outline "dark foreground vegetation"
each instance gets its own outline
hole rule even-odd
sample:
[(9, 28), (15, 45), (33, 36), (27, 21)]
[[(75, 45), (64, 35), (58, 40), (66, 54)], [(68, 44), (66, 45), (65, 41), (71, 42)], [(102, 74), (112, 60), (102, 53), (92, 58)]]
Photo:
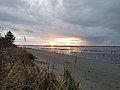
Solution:
[(55, 70), (50, 69), (49, 65), (45, 68), (41, 67), (41, 68), (35, 65), (34, 62), (35, 57), (32, 54), (25, 50), (26, 49), (16, 47), (16, 46), (7, 40), (3, 37), (1, 38), (0, 39), (0, 90), (79, 90), (79, 83), (76, 82), (71, 75), (71, 73), (67, 70), (64, 71), (62, 76), (56, 75), (54, 71)]

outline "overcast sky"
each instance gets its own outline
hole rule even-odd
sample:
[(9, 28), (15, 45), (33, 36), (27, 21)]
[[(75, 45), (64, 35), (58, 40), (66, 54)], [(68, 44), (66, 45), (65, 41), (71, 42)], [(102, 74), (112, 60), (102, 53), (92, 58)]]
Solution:
[[(24, 42), (23, 37), (26, 36), (28, 41), (28, 44), (41, 44), (45, 43), (46, 44), (48, 39), (57, 38), (80, 38), (80, 40), (85, 41), (90, 43), (87, 45), (120, 45), (120, 0), (0, 0), (0, 27), (4, 27), (4, 31), (6, 31), (10, 30), (15, 34), (16, 38), (16, 44), (23, 44)], [(80, 45), (84, 45), (84, 42), (83, 44)]]

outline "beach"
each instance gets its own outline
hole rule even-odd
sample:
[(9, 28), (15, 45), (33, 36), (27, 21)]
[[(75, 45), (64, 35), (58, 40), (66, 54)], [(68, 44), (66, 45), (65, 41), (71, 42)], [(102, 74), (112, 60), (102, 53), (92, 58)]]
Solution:
[(120, 88), (120, 64), (112, 63), (102, 60), (89, 59), (82, 57), (66, 55), (62, 54), (58, 54), (53, 52), (50, 52), (41, 50), (29, 49), (25, 49), (27, 50), (33, 54), (36, 58), (34, 62), (39, 66), (43, 65), (48, 64), (48, 62), (52, 63), (55, 67), (54, 69), (57, 74), (62, 75), (65, 68), (70, 70), (73, 76), (76, 80), (80, 82), (80, 90), (119, 90)]

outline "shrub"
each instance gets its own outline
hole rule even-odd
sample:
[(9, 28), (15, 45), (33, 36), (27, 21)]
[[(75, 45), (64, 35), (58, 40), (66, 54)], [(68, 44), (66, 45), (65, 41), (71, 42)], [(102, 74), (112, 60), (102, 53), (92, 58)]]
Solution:
[(8, 42), (13, 43), (15, 39), (15, 38), (11, 31), (8, 31), (6, 35), (5, 34), (5, 38)]

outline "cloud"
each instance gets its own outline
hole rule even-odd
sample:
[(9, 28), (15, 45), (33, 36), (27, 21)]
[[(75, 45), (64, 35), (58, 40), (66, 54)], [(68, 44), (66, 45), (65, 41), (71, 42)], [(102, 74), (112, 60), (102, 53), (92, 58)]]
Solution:
[(3, 26), (7, 28), (13, 29), (17, 35), (17, 36), (22, 37), (26, 35), (36, 38), (40, 37), (41, 39), (56, 38), (67, 38), (71, 37), (80, 38), (87, 41), (91, 42), (91, 45), (95, 45), (106, 44), (108, 43), (113, 44), (120, 45), (118, 38), (120, 38), (120, 9), (119, 11), (120, 5), (120, 0), (70, 0), (0, 0), (0, 26)]
[(100, 26), (102, 27), (106, 27), (113, 30), (120, 30), (120, 9), (119, 11), (120, 5), (119, 6), (120, 2), (119, 0), (110, 1), (110, 0), (82, 0), (74, 1), (76, 0), (65, 0), (64, 2), (63, 0), (63, 5), (66, 10), (64, 13), (60, 14), (61, 15), (57, 17), (59, 17), (66, 22), (71, 24), (80, 25), (87, 27), (96, 27)]
[(36, 25), (39, 23), (33, 18), (35, 17), (29, 16), (31, 15), (24, 14), (20, 12), (15, 11), (14, 13), (14, 10), (9, 10), (9, 12), (7, 8), (0, 8), (0, 20), (4, 22), (9, 22), (14, 24), (18, 24), (31, 25)]
[(0, 0), (0, 6), (3, 7), (16, 8), (22, 7), (26, 5), (25, 4), (24, 0)]

